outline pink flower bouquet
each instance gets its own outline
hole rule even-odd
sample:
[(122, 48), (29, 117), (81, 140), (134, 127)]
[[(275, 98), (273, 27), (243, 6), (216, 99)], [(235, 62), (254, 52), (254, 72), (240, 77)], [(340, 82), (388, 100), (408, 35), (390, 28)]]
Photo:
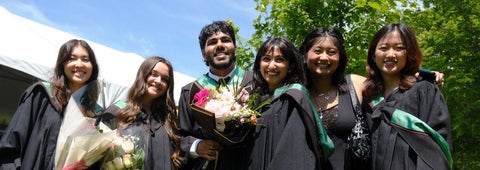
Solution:
[(251, 95), (242, 87), (234, 87), (222, 85), (215, 89), (200, 89), (193, 97), (193, 102), (191, 105), (194, 117), (207, 132), (216, 140), (226, 145), (230, 145), (242, 142), (252, 127), (256, 125), (259, 114), (258, 110), (269, 101), (265, 101), (258, 105), (254, 106), (254, 102), (258, 95), (257, 94)]

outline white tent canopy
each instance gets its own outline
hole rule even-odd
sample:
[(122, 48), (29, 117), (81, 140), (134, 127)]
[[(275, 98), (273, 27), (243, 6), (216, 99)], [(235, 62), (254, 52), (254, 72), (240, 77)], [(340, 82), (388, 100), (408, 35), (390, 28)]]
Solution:
[[(83, 38), (49, 27), (32, 21), (13, 14), (0, 6), (0, 47), (0, 79), (1, 83), (0, 88), (1, 92), (0, 107), (0, 118), (7, 112), (13, 113), (17, 103), (19, 95), (30, 85), (36, 80), (49, 80), (53, 73), (53, 68), (55, 64), (59, 49), (62, 44), (71, 39), (83, 39)], [(132, 53), (127, 53), (116, 50), (88, 40), (86, 40), (95, 52), (100, 69), (99, 79), (105, 84), (104, 91), (106, 95), (100, 97), (98, 103), (106, 106), (124, 97), (135, 78), (137, 70), (144, 59), (140, 56)], [(174, 72), (175, 84), (174, 93), (177, 104), (180, 93), (181, 87), (195, 79), (179, 72)]]

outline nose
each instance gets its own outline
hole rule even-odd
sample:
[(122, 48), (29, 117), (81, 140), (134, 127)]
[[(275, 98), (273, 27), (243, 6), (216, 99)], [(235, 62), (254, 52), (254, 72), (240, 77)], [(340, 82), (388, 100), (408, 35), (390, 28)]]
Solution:
[(216, 46), (218, 47), (216, 48), (222, 50), (225, 49), (225, 46), (223, 42), (222, 41), (218, 41)]
[(395, 57), (395, 53), (394, 55), (395, 52), (393, 48), (391, 48), (387, 50), (386, 58), (387, 57)]
[(276, 65), (274, 61), (273, 60), (269, 62), (268, 63), (268, 67), (269, 69), (273, 69), (276, 68)]
[(157, 82), (155, 83), (161, 82), (162, 78), (163, 77), (159, 76), (155, 78), (154, 81), (155, 82)]
[(328, 59), (328, 56), (326, 52), (323, 52), (319, 54), (320, 59), (324, 60)]
[(84, 61), (83, 63), (82, 59), (78, 58), (80, 59), (77, 59), (74, 61), (75, 67), (80, 67), (84, 66)]

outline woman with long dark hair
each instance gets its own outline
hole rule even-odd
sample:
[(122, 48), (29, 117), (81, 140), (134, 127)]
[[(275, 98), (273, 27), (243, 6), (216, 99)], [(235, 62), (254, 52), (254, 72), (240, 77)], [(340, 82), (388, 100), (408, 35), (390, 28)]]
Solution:
[(60, 130), (62, 126), (68, 126), (70, 122), (64, 122), (64, 118), (66, 114), (65, 109), (70, 100), (73, 95), (78, 96), (80, 109), (84, 117), (92, 121), (99, 110), (96, 103), (99, 91), (97, 79), (98, 78), (99, 70), (95, 55), (88, 43), (83, 40), (72, 39), (66, 42), (60, 47), (54, 71), (54, 75), (49, 82), (38, 82), (28, 88), (23, 94), (19, 101), (19, 105), (7, 129), (0, 142), (0, 150), (1, 154), (0, 159), (1, 169), (55, 169), (56, 148)]
[(375, 34), (369, 45), (367, 60), (370, 71), (365, 84), (364, 99), (364, 107), (371, 119), (372, 143), (372, 169), (450, 169), (452, 165), (451, 150), (451, 129), (449, 112), (444, 97), (436, 85), (427, 81), (417, 81), (415, 75), (419, 70), (422, 60), (422, 54), (413, 30), (401, 23), (394, 23), (383, 27)]
[(170, 62), (162, 57), (154, 56), (146, 59), (139, 67), (136, 78), (132, 86), (129, 90), (126, 100), (117, 102), (106, 109), (102, 117), (115, 117), (118, 119), (102, 120), (105, 122), (110, 122), (110, 126), (115, 127), (118, 122), (117, 131), (124, 136), (131, 129), (138, 128), (139, 130), (129, 135), (135, 135), (141, 137), (144, 145), (145, 143), (144, 169), (176, 169), (181, 165), (180, 146), (180, 137), (177, 133), (178, 126), (177, 123), (178, 120), (176, 112), (176, 108), (173, 96), (174, 86), (174, 79), (173, 68)]

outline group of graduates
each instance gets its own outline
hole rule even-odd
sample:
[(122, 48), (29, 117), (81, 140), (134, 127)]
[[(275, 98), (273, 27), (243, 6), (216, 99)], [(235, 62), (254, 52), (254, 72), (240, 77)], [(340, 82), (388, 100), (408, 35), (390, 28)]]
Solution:
[[(28, 88), (20, 98), (17, 110), (0, 142), (0, 169), (57, 169), (55, 157), (58, 136), (61, 128), (70, 124), (62, 121), (66, 114), (65, 109), (72, 95), (82, 96), (78, 102), (84, 117), (96, 123), (101, 122), (120, 133), (132, 127), (142, 127), (146, 143), (144, 169), (223, 169), (227, 170), (244, 169), (260, 170), (267, 169), (440, 169), (451, 169), (451, 132), (449, 112), (443, 96), (438, 86), (443, 85), (443, 75), (436, 72), (438, 78), (432, 82), (422, 80), (417, 74), (421, 65), (422, 55), (413, 31), (404, 24), (395, 23), (384, 26), (375, 35), (370, 43), (367, 58), (368, 77), (352, 74), (346, 74), (347, 58), (342, 34), (336, 29), (320, 27), (307, 34), (299, 49), (284, 37), (272, 37), (265, 41), (256, 53), (252, 72), (236, 66), (236, 43), (234, 29), (226, 21), (215, 21), (203, 27), (199, 36), (199, 42), (204, 62), (209, 69), (207, 73), (182, 88), (177, 111), (173, 97), (174, 77), (172, 64), (163, 57), (155, 56), (146, 58), (139, 68), (135, 80), (125, 99), (114, 103), (106, 108), (99, 108), (96, 103), (100, 91), (98, 79), (99, 69), (94, 52), (84, 40), (71, 40), (62, 45), (59, 51), (52, 81), (37, 83)], [(203, 87), (218, 87), (223, 79), (228, 84), (235, 84), (247, 88), (250, 94), (259, 94), (258, 102), (268, 99), (269, 103), (261, 108), (257, 124), (240, 143), (226, 144), (212, 137), (211, 131), (202, 126), (191, 107), (194, 94)], [(367, 154), (362, 156), (353, 155), (348, 146), (360, 114), (366, 123), (369, 143), (365, 148)], [(99, 161), (92, 165), (79, 164), (69, 169), (103, 169)]]

